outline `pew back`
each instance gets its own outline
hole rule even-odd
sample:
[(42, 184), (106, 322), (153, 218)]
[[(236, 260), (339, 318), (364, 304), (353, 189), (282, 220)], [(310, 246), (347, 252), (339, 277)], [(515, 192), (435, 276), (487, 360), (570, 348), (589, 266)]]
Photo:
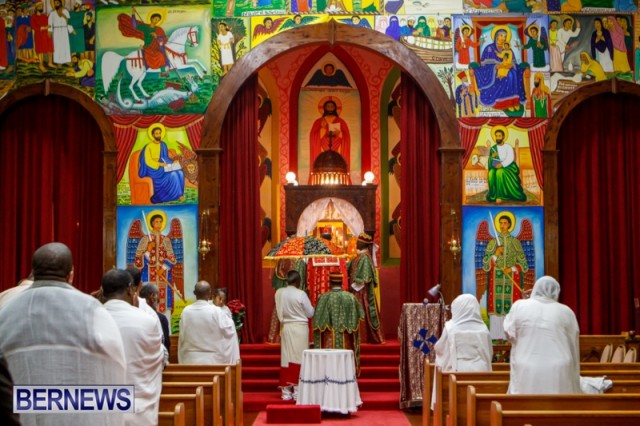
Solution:
[(177, 403), (173, 412), (168, 411), (164, 412), (160, 411), (159, 413), (158, 426), (186, 426), (185, 410), (184, 403)]
[(195, 393), (183, 394), (161, 394), (160, 399), (160, 411), (163, 412), (170, 411), (175, 408), (176, 404), (180, 403), (184, 403), (186, 424), (188, 426), (204, 426), (204, 400), (202, 387), (197, 387)]
[(635, 424), (640, 424), (640, 411), (622, 410), (594, 410), (590, 411), (578, 410), (561, 410), (551, 411), (543, 410), (517, 411), (503, 410), (499, 402), (494, 401), (491, 408), (490, 421), (490, 426), (520, 426), (525, 424), (531, 426), (563, 426), (570, 425), (593, 426), (615, 426)]
[(204, 421), (206, 425), (223, 426), (223, 418), (221, 410), (221, 400), (220, 377), (215, 375), (212, 382), (164, 382), (162, 388), (162, 394), (182, 394), (195, 392), (195, 389), (200, 386), (203, 390), (204, 406)]

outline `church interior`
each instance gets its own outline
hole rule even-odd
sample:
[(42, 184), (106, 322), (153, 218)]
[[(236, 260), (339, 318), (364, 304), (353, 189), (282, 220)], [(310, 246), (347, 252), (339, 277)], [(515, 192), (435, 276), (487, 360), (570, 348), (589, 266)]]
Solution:
[[(599, 357), (608, 342), (637, 347), (635, 336), (640, 327), (640, 282), (635, 277), (640, 237), (640, 86), (640, 18), (637, 1), (467, 0), (412, 2), (404, 0), (325, 1), (241, 0), (67, 1), (5, 0), (0, 5), (0, 184), (4, 193), (0, 219), (0, 257), (6, 261), (0, 272), (0, 291), (8, 290), (30, 274), (32, 253), (46, 242), (64, 242), (73, 252), (75, 287), (86, 293), (97, 291), (106, 270), (134, 266), (160, 288), (159, 307), (176, 335), (182, 310), (194, 301), (194, 285), (201, 279), (226, 290), (238, 326), (242, 354), (255, 350), (251, 345), (280, 344), (274, 306), (275, 274), (289, 260), (305, 260), (308, 294), (328, 291), (330, 272), (342, 271), (357, 254), (358, 235), (369, 234), (377, 284), (375, 294), (383, 338), (398, 352), (428, 326), (412, 324), (429, 303), (442, 309), (462, 293), (475, 296), (498, 353), (506, 346), (503, 321), (515, 301), (527, 297), (537, 279), (549, 274), (561, 284), (560, 301), (575, 313), (585, 343), (580, 355)], [(439, 312), (430, 333), (439, 335), (446, 312)], [(59, 32), (51, 20), (63, 19), (65, 31)], [(416, 413), (410, 423), (423, 422)]]

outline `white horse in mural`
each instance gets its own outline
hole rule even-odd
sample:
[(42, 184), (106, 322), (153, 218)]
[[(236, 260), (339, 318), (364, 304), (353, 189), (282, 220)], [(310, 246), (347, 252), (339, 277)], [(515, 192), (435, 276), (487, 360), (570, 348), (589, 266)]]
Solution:
[[(110, 86), (120, 67), (122, 60), (126, 59), (126, 70), (132, 78), (129, 88), (135, 100), (141, 102), (134, 89), (135, 84), (146, 99), (151, 97), (143, 88), (142, 83), (148, 73), (160, 73), (160, 68), (147, 68), (143, 58), (143, 53), (141, 49), (137, 49), (124, 56), (112, 51), (108, 51), (102, 56), (101, 69), (104, 92), (107, 93)], [(199, 28), (195, 26), (177, 28), (171, 33), (164, 48), (170, 65), (169, 69), (177, 71), (185, 69), (193, 69), (200, 79), (208, 72), (205, 66), (197, 59), (189, 59), (186, 48), (187, 44), (191, 47), (197, 47)]]

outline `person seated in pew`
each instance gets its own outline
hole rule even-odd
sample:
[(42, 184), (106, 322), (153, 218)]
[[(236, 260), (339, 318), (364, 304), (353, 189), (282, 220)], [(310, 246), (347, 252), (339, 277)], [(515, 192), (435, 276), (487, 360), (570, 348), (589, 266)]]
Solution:
[(122, 337), (127, 367), (127, 383), (133, 383), (135, 387), (135, 413), (125, 413), (124, 418), (124, 424), (133, 426), (156, 425), (158, 420), (159, 402), (162, 385), (162, 374), (164, 357), (162, 341), (163, 337), (156, 325), (157, 318), (152, 318), (141, 310), (133, 306), (136, 289), (132, 276), (126, 270), (112, 269), (104, 274), (102, 281), (102, 294), (106, 301), (104, 306), (116, 323)]
[(178, 353), (178, 360), (180, 364), (195, 364), (204, 365), (227, 364), (235, 364), (240, 358), (238, 339), (234, 323), (219, 307), (208, 303), (212, 293), (211, 285), (206, 281), (199, 281), (196, 285), (194, 291), (197, 301), (186, 307), (181, 314)]
[[(492, 371), (492, 361), (493, 351), (490, 333), (486, 325), (482, 320), (480, 306), (476, 298), (470, 294), (462, 294), (455, 298), (451, 305), (451, 319), (446, 322), (441, 336), (434, 347), (436, 355), (435, 365), (443, 371), (487, 372)], [(432, 408), (435, 406), (436, 392), (433, 385)]]
[(560, 285), (553, 277), (543, 276), (534, 283), (530, 299), (523, 299), (515, 302), (505, 319), (504, 330), (511, 344), (510, 365), (510, 381), (508, 394), (581, 394), (580, 380), (579, 327), (574, 313), (569, 307), (558, 302), (560, 291)]

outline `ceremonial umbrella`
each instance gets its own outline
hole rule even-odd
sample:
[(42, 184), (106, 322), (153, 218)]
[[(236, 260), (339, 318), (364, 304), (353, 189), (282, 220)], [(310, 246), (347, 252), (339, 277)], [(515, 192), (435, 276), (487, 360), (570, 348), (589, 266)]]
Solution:
[(292, 237), (284, 240), (271, 249), (264, 259), (298, 258), (303, 257), (334, 256), (345, 256), (344, 251), (330, 241), (322, 238), (308, 236), (304, 237)]

